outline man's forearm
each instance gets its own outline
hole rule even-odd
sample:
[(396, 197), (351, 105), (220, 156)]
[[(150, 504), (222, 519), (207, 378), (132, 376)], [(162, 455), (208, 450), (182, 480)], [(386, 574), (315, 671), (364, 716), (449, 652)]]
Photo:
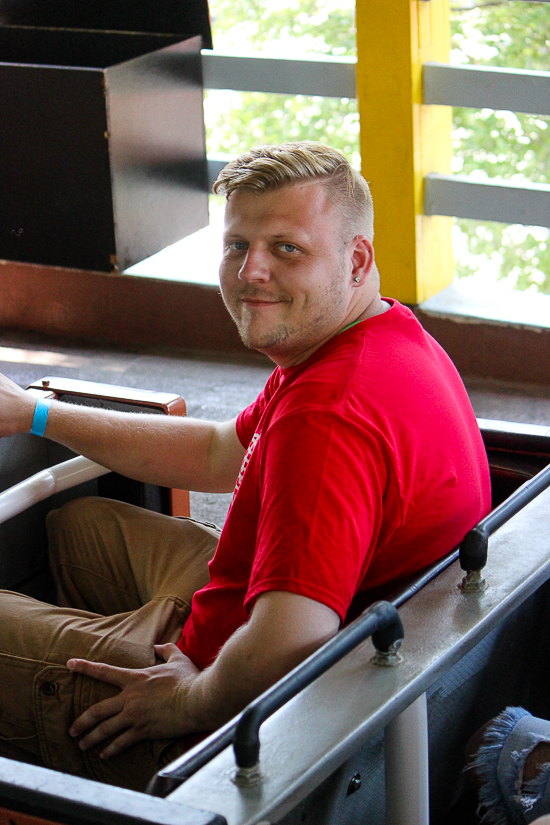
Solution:
[[(232, 490), (244, 451), (237, 438), (234, 422), (217, 423), (176, 416), (149, 415), (136, 413), (124, 413), (51, 401), (45, 436), (115, 471), (136, 479), (165, 486), (224, 493)], [(0, 375), (0, 437), (29, 432), (32, 425), (36, 399), (4, 376)]]
[(103, 410), (66, 404), (53, 401), (51, 406), (45, 435), (100, 464), (129, 477), (163, 486), (215, 491), (220, 482), (224, 491), (223, 479), (216, 479), (210, 456), (216, 426), (211, 422), (187, 418)]
[(250, 702), (299, 664), (336, 633), (339, 627), (339, 618), (330, 608), (307, 598), (288, 592), (273, 592), (264, 593), (256, 604), (251, 620), (234, 633), (223, 647), (213, 665), (199, 674), (189, 687), (186, 702), (186, 710), (194, 730), (210, 730), (219, 727), (239, 712)]

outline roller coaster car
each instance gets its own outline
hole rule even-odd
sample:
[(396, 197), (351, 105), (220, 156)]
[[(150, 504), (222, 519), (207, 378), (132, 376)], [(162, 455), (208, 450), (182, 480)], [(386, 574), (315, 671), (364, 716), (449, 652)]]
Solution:
[[(463, 748), (468, 738), (480, 724), (509, 704), (521, 704), (537, 715), (549, 716), (547, 581), (550, 577), (550, 533), (547, 514), (550, 503), (550, 429), (538, 426), (479, 420), (491, 468), (494, 510), (448, 556), (383, 601), (368, 608), (357, 620), (249, 706), (243, 713), (153, 778), (148, 796), (0, 758), (0, 822), (34, 825), (38, 820), (65, 823), (144, 822), (189, 825), (264, 823), (405, 823), (450, 822), (449, 813), (462, 797)], [(52, 467), (71, 458), (71, 452), (46, 440), (26, 435), (0, 441), (0, 498), (0, 585), (49, 599), (44, 522), (46, 511), (72, 496), (102, 494), (179, 516), (188, 514), (188, 494), (139, 484), (86, 467), (86, 482), (76, 488)], [(183, 400), (174, 396), (49, 377), (30, 386), (29, 392), (57, 397), (69, 402), (163, 414), (186, 414)], [(35, 505), (6, 521), (4, 517), (23, 508), (16, 500), (25, 487)], [(45, 498), (61, 477), (64, 490)], [(31, 475), (55, 481), (23, 483)]]

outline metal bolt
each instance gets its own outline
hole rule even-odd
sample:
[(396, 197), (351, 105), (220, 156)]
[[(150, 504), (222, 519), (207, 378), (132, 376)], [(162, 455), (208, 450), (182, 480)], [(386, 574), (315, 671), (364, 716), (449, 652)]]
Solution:
[(376, 650), (375, 655), (372, 660), (374, 665), (380, 667), (393, 667), (399, 665), (403, 660), (398, 651), (402, 643), (402, 639), (399, 639), (390, 645), (387, 651), (382, 651)]
[(259, 763), (250, 768), (238, 768), (232, 778), (234, 783), (241, 787), (253, 787), (257, 785), (261, 782), (261, 777)]
[(486, 590), (487, 584), (486, 580), (482, 576), (482, 570), (474, 570), (472, 571), (468, 571), (461, 581), (458, 586), (463, 592), (472, 593), (480, 593)]
[(361, 788), (362, 782), (360, 773), (355, 773), (350, 780), (347, 791), (347, 795), (351, 795), (357, 791)]

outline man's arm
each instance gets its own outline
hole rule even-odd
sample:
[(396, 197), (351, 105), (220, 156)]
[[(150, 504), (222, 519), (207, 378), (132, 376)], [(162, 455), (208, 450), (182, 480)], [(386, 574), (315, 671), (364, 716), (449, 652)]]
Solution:
[(262, 594), (257, 600), (249, 622), (234, 633), (226, 643), (212, 666), (201, 672), (173, 645), (157, 646), (157, 655), (162, 655), (166, 663), (141, 670), (130, 670), (79, 660), (70, 660), (68, 665), (71, 670), (120, 686), (121, 691), (118, 695), (92, 706), (73, 723), (70, 734), (81, 737), (79, 745), (84, 751), (112, 736), (117, 736), (101, 753), (102, 758), (110, 758), (142, 739), (178, 737), (192, 732), (215, 729), (225, 722), (334, 635), (339, 627), (339, 617), (332, 609), (306, 597), (288, 592), (274, 591)]
[[(129, 477), (163, 486), (213, 492), (232, 492), (245, 451), (237, 437), (235, 421), (219, 423), (182, 417), (125, 413), (51, 401), (45, 436), (100, 464)], [(0, 373), (0, 437), (29, 432), (32, 425), (36, 399)]]

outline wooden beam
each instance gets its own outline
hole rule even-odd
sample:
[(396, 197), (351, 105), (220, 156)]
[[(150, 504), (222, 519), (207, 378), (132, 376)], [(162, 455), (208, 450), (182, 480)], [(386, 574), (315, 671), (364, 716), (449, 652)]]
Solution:
[(450, 174), (451, 168), (451, 110), (444, 107), (424, 105), (422, 101), (422, 64), (427, 61), (447, 62), (449, 58), (450, 41), (449, 0), (401, 0), (397, 4), (383, 0), (357, 0), (357, 40), (358, 48), (357, 89), (361, 126), (362, 173), (371, 185), (375, 208), (375, 248), (385, 294), (410, 304), (419, 303), (444, 288), (453, 280), (454, 270), (451, 241), (451, 220), (447, 217), (423, 215), (423, 194), (424, 176), (428, 173)]

